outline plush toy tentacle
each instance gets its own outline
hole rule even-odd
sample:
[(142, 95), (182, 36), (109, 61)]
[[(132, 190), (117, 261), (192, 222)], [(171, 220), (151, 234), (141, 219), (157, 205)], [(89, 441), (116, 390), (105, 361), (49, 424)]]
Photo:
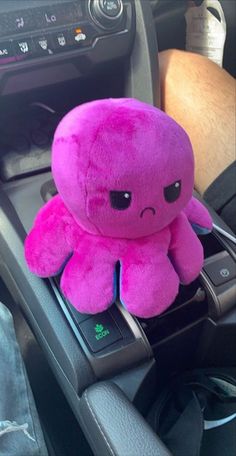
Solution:
[(169, 252), (172, 263), (180, 279), (180, 282), (184, 284), (188, 284), (192, 281), (197, 278), (202, 268), (204, 259), (203, 248), (201, 243), (194, 232), (185, 214), (183, 212), (171, 223), (171, 242)]
[(165, 253), (159, 253), (148, 261), (141, 264), (139, 264), (132, 262), (132, 258), (124, 258), (121, 265), (120, 294), (121, 302), (128, 311), (139, 317), (146, 318), (150, 318), (159, 314), (165, 310), (175, 298), (178, 292), (179, 284), (179, 279), (174, 269)]
[(56, 196), (45, 205), (39, 212), (35, 220), (33, 228), (27, 237), (25, 243), (25, 257), (30, 270), (34, 273), (41, 277), (46, 277), (58, 274), (73, 250), (73, 243), (71, 243), (72, 233), (75, 223), (73, 218), (70, 214), (59, 196)]
[(116, 291), (114, 287), (115, 261), (109, 254), (101, 250), (96, 253), (89, 248), (89, 245), (85, 256), (76, 251), (67, 264), (62, 275), (61, 282), (61, 288), (65, 296), (77, 310), (83, 313), (89, 313), (93, 314), (105, 311), (114, 301), (116, 297)]
[(212, 219), (208, 211), (204, 205), (196, 198), (194, 197), (193, 196), (183, 211), (191, 224), (193, 227), (194, 231), (198, 233), (199, 234), (204, 234), (209, 233), (212, 229)]

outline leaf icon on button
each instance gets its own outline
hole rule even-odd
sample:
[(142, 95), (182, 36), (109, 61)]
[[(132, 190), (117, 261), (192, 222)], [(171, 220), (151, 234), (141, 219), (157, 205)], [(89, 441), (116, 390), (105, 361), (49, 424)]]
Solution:
[(95, 328), (95, 332), (97, 333), (101, 333), (104, 329), (103, 325), (101, 324), (96, 324)]

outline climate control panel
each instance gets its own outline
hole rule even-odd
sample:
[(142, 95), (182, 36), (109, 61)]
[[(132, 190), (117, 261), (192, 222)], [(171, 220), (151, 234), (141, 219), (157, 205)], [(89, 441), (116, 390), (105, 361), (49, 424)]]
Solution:
[[(0, 65), (4, 65), (12, 63), (21, 62), (28, 59), (51, 55), (71, 50), (79, 50), (89, 46), (92, 46), (95, 40), (104, 35), (114, 34), (120, 32), (125, 31), (126, 25), (126, 12), (124, 7), (123, 0), (80, 0), (76, 1), (68, 1), (50, 4), (50, 2), (44, 2), (45, 6), (26, 8), (21, 10), (0, 12)], [(38, 2), (27, 2), (32, 5)]]
[[(0, 0), (0, 95), (17, 92), (39, 86), (43, 83), (50, 84), (81, 76), (81, 68), (84, 76), (88, 71), (94, 74), (96, 66), (125, 57), (131, 52), (135, 31), (135, 2), (131, 0), (26, 0), (17, 1)], [(34, 70), (37, 66), (39, 71), (41, 66), (41, 76), (38, 70), (33, 77), (29, 76), (30, 69)], [(28, 72), (28, 80), (24, 79), (24, 72)], [(59, 63), (64, 66), (58, 69)]]

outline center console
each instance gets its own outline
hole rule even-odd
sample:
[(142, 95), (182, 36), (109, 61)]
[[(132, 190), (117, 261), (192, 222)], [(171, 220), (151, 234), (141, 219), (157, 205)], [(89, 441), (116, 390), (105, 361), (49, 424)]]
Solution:
[[(181, 288), (175, 302), (165, 313), (156, 318), (145, 320), (133, 318), (118, 301), (105, 313), (93, 316), (79, 314), (63, 297), (58, 286), (59, 278), (42, 280), (30, 273), (24, 260), (24, 240), (40, 207), (56, 193), (50, 170), (50, 147), (56, 125), (65, 112), (78, 104), (95, 98), (131, 96), (153, 104), (159, 105), (157, 47), (149, 2), (126, 0), (21, 0), (19, 9), (19, 1), (0, 1), (0, 262), (0, 274), (31, 327), (41, 346), (55, 375), (84, 431), (91, 422), (91, 415), (86, 398), (96, 402), (97, 411), (101, 411), (101, 398), (112, 406), (112, 401), (129, 409), (128, 400), (123, 398), (119, 387), (143, 414), (152, 401), (159, 379), (178, 369), (199, 365), (234, 364), (233, 350), (220, 349), (223, 345), (230, 346), (235, 342), (236, 310), (236, 245), (214, 230), (212, 234), (201, 237), (205, 254), (205, 263), (201, 275), (193, 284)], [(140, 429), (146, 429), (148, 437), (155, 447), (156, 437), (147, 430), (134, 410), (130, 409), (130, 415)], [(212, 210), (214, 223), (230, 234), (229, 228)], [(108, 449), (98, 445), (93, 451), (105, 455)], [(102, 384), (98, 383), (99, 392), (86, 389), (102, 380)], [(135, 445), (137, 438), (130, 428), (130, 441)], [(107, 387), (107, 378), (114, 384)], [(117, 432), (111, 437), (117, 439)]]
[(152, 20), (150, 8), (146, 1), (136, 3), (130, 0), (42, 0), (24, 1), (16, 1), (2, 1), (0, 7), (0, 94), (1, 98), (0, 117), (0, 239), (0, 273), (16, 301), (21, 307), (35, 334), (42, 345), (60, 381), (70, 385), (77, 394), (98, 378), (106, 378), (152, 359), (152, 350), (142, 326), (117, 303), (106, 314), (93, 317), (77, 313), (60, 293), (57, 280), (42, 280), (29, 273), (24, 258), (24, 239), (31, 226), (36, 213), (45, 201), (52, 197), (55, 192), (50, 173), (51, 143), (56, 126), (64, 113), (78, 104), (96, 98), (127, 96), (136, 97), (155, 104), (159, 103), (158, 84), (157, 49), (155, 31), (150, 25)]

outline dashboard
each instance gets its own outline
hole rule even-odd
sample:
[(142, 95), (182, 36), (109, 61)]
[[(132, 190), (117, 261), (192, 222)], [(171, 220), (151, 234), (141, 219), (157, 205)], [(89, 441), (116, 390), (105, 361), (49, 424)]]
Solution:
[[(93, 67), (102, 63), (126, 56), (131, 52), (135, 29), (134, 12), (134, 4), (129, 0), (79, 0), (75, 1), (65, 0), (56, 0), (14, 1), (0, 1), (0, 94), (9, 94), (40, 86), (42, 82), (42, 73), (37, 74), (34, 70), (44, 67), (43, 81), (45, 85), (78, 77), (82, 74), (91, 72)], [(35, 72), (29, 76), (30, 70)], [(61, 68), (57, 67), (63, 62)], [(16, 80), (15, 74), (19, 74)]]

